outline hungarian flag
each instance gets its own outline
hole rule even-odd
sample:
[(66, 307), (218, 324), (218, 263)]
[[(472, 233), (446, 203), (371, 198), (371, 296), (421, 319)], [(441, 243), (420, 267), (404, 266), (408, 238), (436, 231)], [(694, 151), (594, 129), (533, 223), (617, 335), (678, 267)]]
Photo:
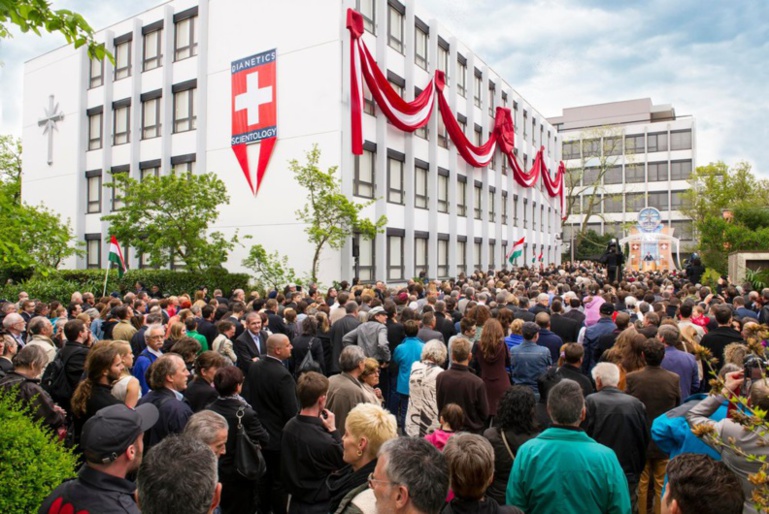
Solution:
[(507, 260), (511, 263), (509, 264), (514, 264), (514, 262), (517, 258), (522, 256), (523, 252), (523, 248), (525, 237), (524, 237), (519, 240), (515, 242), (510, 252), (507, 256)]
[(121, 250), (116, 238), (113, 234), (110, 241), (110, 247), (108, 259), (109, 267), (113, 263), (117, 265), (119, 277), (122, 278), (124, 274), (127, 269)]
[(538, 259), (541, 263), (543, 260), (543, 252), (541, 251), (538, 257)]

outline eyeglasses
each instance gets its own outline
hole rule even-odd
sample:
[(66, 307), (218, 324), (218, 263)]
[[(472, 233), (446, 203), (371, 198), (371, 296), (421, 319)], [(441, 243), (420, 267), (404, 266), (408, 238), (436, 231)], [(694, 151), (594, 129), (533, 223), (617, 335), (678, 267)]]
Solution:
[(400, 485), (400, 483), (399, 482), (389, 481), (376, 479), (374, 478), (374, 474), (373, 472), (368, 475), (368, 486), (373, 489), (373, 483), (377, 482), (386, 484), (395, 485)]

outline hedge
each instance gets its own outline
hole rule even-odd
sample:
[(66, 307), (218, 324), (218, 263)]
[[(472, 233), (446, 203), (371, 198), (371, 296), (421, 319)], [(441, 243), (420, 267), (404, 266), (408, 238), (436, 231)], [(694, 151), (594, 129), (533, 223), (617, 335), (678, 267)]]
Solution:
[(63, 481), (75, 476), (76, 458), (71, 451), (58, 442), (50, 430), (42, 426), (42, 422), (33, 420), (25, 407), (17, 401), (15, 391), (2, 388), (0, 392), (0, 467), (0, 481), (3, 485), (3, 492), (0, 496), (0, 512), (8, 514), (37, 512), (44, 499)]
[[(218, 269), (198, 272), (188, 271), (143, 269), (139, 270), (130, 270), (120, 279), (116, 270), (110, 270), (106, 293), (117, 292), (123, 294), (134, 290), (134, 284), (138, 281), (143, 283), (148, 290), (153, 285), (158, 285), (162, 294), (177, 295), (185, 292), (191, 295), (201, 286), (205, 285), (211, 294), (216, 289), (221, 289), (225, 295), (229, 295), (233, 289), (247, 289), (250, 281), (250, 275), (242, 273), (230, 273), (223, 269)], [(53, 271), (47, 277), (34, 276), (17, 284), (8, 284), (0, 289), (0, 298), (16, 301), (19, 291), (26, 291), (30, 297), (48, 302), (55, 300), (65, 303), (69, 302), (72, 292), (77, 291), (94, 293), (98, 298), (102, 293), (104, 284), (105, 270), (88, 269), (86, 270), (61, 270)]]

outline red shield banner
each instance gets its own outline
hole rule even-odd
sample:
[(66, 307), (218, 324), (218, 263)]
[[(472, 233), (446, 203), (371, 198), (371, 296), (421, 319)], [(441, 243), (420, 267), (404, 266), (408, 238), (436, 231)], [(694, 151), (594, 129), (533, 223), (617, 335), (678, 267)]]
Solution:
[[(231, 146), (254, 196), (258, 193), (277, 137), (277, 93), (276, 70), (276, 48), (232, 62), (231, 68), (232, 78), (232, 129)], [(255, 180), (250, 170), (246, 145), (261, 142)]]

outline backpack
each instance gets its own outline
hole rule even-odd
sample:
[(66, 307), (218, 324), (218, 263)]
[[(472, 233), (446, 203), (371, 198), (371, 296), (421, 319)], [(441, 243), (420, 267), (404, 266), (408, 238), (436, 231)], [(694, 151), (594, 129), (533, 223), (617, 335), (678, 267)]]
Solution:
[(54, 359), (46, 368), (41, 380), (41, 386), (45, 391), (49, 393), (54, 402), (63, 406), (68, 406), (74, 390), (67, 377), (66, 370), (67, 362), (75, 352), (71, 352), (66, 358), (62, 358), (60, 350), (56, 355)]
[(306, 372), (313, 371), (320, 372), (321, 369), (319, 364), (317, 363), (312, 355), (312, 351), (313, 345), (318, 338), (314, 338), (310, 341), (307, 352), (295, 372), (296, 377), (298, 377), (302, 374)]

